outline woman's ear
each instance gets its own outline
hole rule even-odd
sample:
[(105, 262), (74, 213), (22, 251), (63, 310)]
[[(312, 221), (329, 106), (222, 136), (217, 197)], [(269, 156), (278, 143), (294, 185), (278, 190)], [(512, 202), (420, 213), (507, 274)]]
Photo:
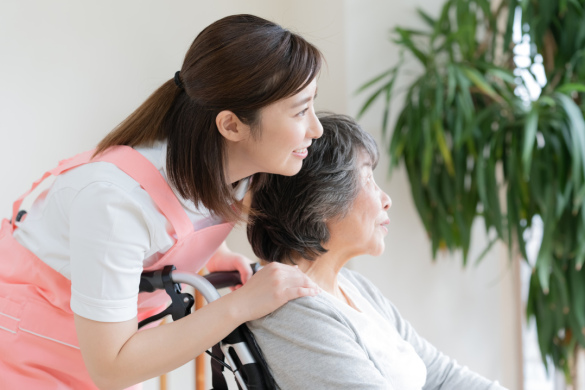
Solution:
[(227, 140), (234, 142), (238, 142), (248, 138), (250, 134), (250, 126), (243, 123), (233, 112), (226, 110), (219, 112), (216, 118), (216, 124), (219, 131)]

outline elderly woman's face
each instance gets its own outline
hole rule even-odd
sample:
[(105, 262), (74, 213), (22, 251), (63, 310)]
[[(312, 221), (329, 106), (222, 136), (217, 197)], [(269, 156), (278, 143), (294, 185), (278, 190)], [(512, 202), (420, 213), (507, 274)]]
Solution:
[(358, 160), (358, 169), (360, 184), (359, 192), (347, 215), (343, 219), (328, 223), (331, 239), (326, 246), (329, 250), (339, 251), (345, 255), (352, 257), (364, 254), (369, 254), (375, 256), (382, 254), (385, 248), (384, 239), (388, 231), (387, 226), (390, 222), (387, 212), (391, 206), (391, 198), (379, 188), (374, 179), (372, 166), (369, 156), (365, 153), (360, 153)]

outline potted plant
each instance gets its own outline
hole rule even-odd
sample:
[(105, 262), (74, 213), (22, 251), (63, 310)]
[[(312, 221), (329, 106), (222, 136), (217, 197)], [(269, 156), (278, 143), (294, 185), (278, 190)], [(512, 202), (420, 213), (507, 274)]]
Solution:
[[(491, 239), (486, 252), (497, 239), (506, 242), (511, 252), (517, 252), (527, 261), (527, 237), (535, 217), (542, 219), (544, 234), (531, 277), (527, 314), (536, 320), (540, 349), (545, 365), (550, 357), (555, 365), (563, 370), (570, 381), (573, 374), (575, 351), (585, 344), (585, 194), (585, 0), (535, 0), (502, 2), (495, 10), (488, 0), (447, 0), (437, 18), (418, 10), (428, 28), (423, 31), (397, 27), (393, 30), (396, 42), (406, 56), (422, 64), (420, 75), (408, 85), (403, 97), (403, 106), (395, 120), (387, 151), (391, 158), (390, 169), (403, 162), (407, 172), (415, 205), (432, 243), (433, 258), (440, 249), (463, 251), (463, 262), (467, 264), (472, 221), (480, 216)], [(397, 77), (404, 69), (406, 59), (402, 58), (387, 71), (364, 84), (359, 92), (370, 92), (358, 116), (366, 112), (374, 100), (383, 99), (385, 103), (382, 125), (385, 134), (389, 123), (389, 109)], [(515, 64), (512, 34), (518, 23), (514, 15), (521, 15), (520, 23), (530, 41), (529, 65), (522, 70)], [(544, 70), (546, 81), (539, 96), (531, 101), (520, 93), (526, 85), (518, 76), (519, 72), (534, 72), (534, 63)]]

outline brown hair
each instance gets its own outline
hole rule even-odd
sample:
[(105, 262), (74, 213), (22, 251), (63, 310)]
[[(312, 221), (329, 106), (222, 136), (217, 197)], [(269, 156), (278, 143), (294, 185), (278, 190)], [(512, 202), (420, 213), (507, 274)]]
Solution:
[[(222, 110), (230, 110), (243, 122), (255, 129), (259, 121), (259, 110), (272, 103), (295, 94), (306, 87), (318, 74), (322, 61), (322, 55), (318, 49), (299, 36), (270, 21), (251, 15), (231, 15), (212, 23), (197, 36), (186, 54), (180, 73), (181, 88), (171, 79), (159, 88), (137, 109), (100, 142), (96, 151), (96, 155), (113, 145), (148, 145), (158, 140), (167, 140), (167, 169), (171, 183), (183, 197), (191, 200), (196, 204), (200, 203), (214, 214), (228, 220), (238, 220), (242, 204), (234, 198), (233, 186), (226, 181), (225, 166), (227, 159), (224, 144), (225, 140), (218, 130), (216, 124), (216, 117)], [(256, 188), (262, 180), (255, 180), (253, 184)]]
[(330, 240), (330, 234), (326, 221), (341, 219), (347, 215), (360, 190), (358, 156), (360, 152), (365, 152), (372, 164), (372, 169), (377, 165), (379, 154), (375, 140), (348, 116), (323, 113), (318, 116), (323, 128), (323, 135), (314, 141), (299, 173), (293, 176), (268, 175), (263, 186), (253, 194), (252, 208), (257, 212), (250, 216), (247, 228), (248, 239), (256, 256), (263, 260), (271, 262), (295, 262), (296, 257), (313, 260), (328, 251), (322, 246)]

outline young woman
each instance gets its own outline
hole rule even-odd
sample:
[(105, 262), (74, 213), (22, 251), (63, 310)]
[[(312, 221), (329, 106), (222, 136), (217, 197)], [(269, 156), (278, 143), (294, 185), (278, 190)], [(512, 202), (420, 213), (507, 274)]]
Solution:
[(292, 301), (265, 317), (251, 322), (249, 326), (261, 349), (280, 388), (289, 390), (296, 389), (440, 390), (504, 390), (504, 388), (459, 365), (422, 338), (369, 280), (342, 267), (351, 259), (362, 254), (379, 255), (383, 253), (391, 199), (375, 183), (373, 173), (379, 157), (375, 141), (349, 117), (330, 115), (320, 118), (325, 132), (314, 145), (299, 174), (292, 177), (271, 176), (263, 188), (254, 194), (253, 205), (259, 212), (248, 226), (248, 236), (256, 254), (267, 261), (295, 264), (323, 289), (322, 294)]
[[(317, 89), (316, 78), (322, 62), (321, 53), (304, 39), (266, 20), (246, 14), (223, 18), (201, 31), (187, 53), (182, 68), (99, 144), (97, 148), (64, 161), (42, 177), (57, 176), (50, 189), (41, 194), (24, 218), (19, 211), (22, 198), (16, 201), (11, 221), (4, 220), (0, 232), (0, 388), (5, 389), (122, 389), (180, 366), (213, 345), (241, 323), (266, 315), (292, 298), (317, 294), (316, 285), (295, 267), (276, 264), (251, 277), (247, 258), (229, 251), (223, 241), (246, 207), (242, 198), (264, 182), (261, 172), (292, 176), (299, 171), (313, 139), (322, 135), (322, 128), (312, 108)], [(197, 271), (206, 264), (209, 271), (239, 269), (245, 286), (179, 321), (138, 332), (137, 322), (155, 312), (166, 299), (163, 294), (137, 295), (141, 271), (159, 269), (172, 263), (179, 269)]]

